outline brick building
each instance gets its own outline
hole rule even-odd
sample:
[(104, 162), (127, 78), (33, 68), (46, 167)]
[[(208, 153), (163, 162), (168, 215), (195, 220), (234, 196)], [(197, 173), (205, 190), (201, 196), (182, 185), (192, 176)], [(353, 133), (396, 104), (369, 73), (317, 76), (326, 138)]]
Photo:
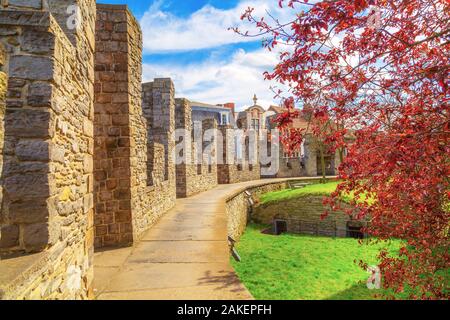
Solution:
[[(312, 135), (308, 119), (301, 117), (293, 119), (292, 128), (305, 129), (305, 138), (299, 151), (288, 153), (281, 144), (279, 150), (279, 170), (277, 174), (271, 177), (283, 178), (290, 177), (299, 177), (308, 176), (313, 177), (322, 175), (321, 158), (317, 142)], [(333, 176), (337, 174), (337, 170), (340, 164), (340, 157), (338, 151), (334, 153), (325, 152), (325, 161), (326, 175)], [(268, 115), (266, 119), (266, 125), (268, 129), (274, 129), (275, 125), (272, 120), (278, 115), (286, 112), (286, 109), (278, 106), (271, 106), (268, 110)], [(348, 134), (347, 139), (352, 140), (352, 136)]]

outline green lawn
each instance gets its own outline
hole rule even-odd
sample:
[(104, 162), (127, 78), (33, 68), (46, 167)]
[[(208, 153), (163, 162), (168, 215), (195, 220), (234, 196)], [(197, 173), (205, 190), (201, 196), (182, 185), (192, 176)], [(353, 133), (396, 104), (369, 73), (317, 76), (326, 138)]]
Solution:
[(300, 189), (286, 189), (279, 191), (272, 192), (264, 194), (261, 196), (260, 200), (262, 204), (267, 204), (271, 202), (276, 202), (283, 201), (294, 198), (298, 197), (311, 195), (318, 196), (322, 195), (325, 196), (329, 195), (336, 190), (336, 188), (340, 182), (338, 181), (334, 181), (321, 184), (319, 183), (310, 185)]
[(274, 236), (261, 234), (262, 226), (250, 225), (237, 246), (242, 262), (231, 261), (239, 277), (256, 299), (291, 300), (297, 300), (302, 299), (315, 300), (331, 299), (335, 300), (374, 299), (373, 295), (380, 292), (376, 290), (368, 290), (365, 284), (369, 275), (357, 265), (354, 260), (363, 260), (372, 264), (376, 264), (376, 257), (380, 247), (387, 247), (395, 252), (399, 247), (399, 241), (375, 245), (360, 244), (354, 239), (337, 239), (311, 236), (291, 235)]
[[(279, 191), (270, 192), (262, 195), (260, 199), (261, 204), (267, 204), (284, 201), (300, 197), (309, 196), (329, 196), (333, 192), (334, 192), (341, 181), (333, 181), (320, 184), (322, 183), (315, 183), (300, 189), (286, 189)], [(369, 204), (374, 203), (374, 197), (366, 197), (366, 195), (363, 195), (355, 201), (360, 202), (367, 200)], [(352, 193), (345, 195), (341, 195), (341, 200), (348, 203), (352, 200), (354, 200), (354, 195)]]

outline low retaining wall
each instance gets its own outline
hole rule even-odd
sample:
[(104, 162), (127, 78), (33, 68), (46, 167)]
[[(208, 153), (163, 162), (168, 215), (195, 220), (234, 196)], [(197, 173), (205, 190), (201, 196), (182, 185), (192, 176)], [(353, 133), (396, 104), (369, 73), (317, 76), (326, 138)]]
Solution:
[(286, 179), (273, 182), (260, 183), (255, 185), (244, 188), (235, 193), (227, 198), (226, 203), (226, 212), (228, 219), (228, 235), (236, 241), (239, 241), (247, 226), (249, 217), (249, 211), (252, 206), (250, 200), (254, 203), (254, 208), (258, 208), (258, 203), (261, 195), (270, 192), (282, 190), (288, 188), (288, 182), (297, 181), (317, 181), (321, 178), (294, 178), (292, 179)]
[[(287, 221), (287, 231), (291, 233), (308, 234), (312, 235), (338, 237), (346, 237), (348, 229), (347, 224), (352, 221), (351, 217), (342, 210), (336, 211), (332, 211), (323, 205), (323, 196), (305, 196), (292, 199), (260, 205), (255, 208), (252, 216), (252, 220), (257, 223), (266, 224), (271, 224), (274, 219), (281, 219)], [(326, 209), (330, 213), (323, 219), (321, 218)]]

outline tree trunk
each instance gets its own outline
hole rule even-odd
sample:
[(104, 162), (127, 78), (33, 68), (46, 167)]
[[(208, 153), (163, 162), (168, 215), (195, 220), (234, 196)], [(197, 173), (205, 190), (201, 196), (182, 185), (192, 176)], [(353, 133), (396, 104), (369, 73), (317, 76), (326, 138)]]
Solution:
[(342, 164), (344, 161), (344, 150), (343, 148), (339, 148), (339, 153), (340, 163)]
[(321, 143), (319, 147), (321, 160), (322, 176), (322, 183), (325, 183), (326, 181), (326, 167), (325, 162), (324, 147)]

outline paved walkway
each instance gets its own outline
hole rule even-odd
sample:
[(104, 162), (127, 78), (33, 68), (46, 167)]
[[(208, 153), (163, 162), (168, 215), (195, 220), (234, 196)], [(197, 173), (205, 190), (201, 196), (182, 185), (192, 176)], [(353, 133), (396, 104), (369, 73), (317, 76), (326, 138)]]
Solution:
[(229, 262), (229, 254), (227, 240), (227, 217), (225, 213), (225, 200), (231, 195), (249, 186), (285, 179), (273, 179), (228, 185), (221, 185), (211, 190), (186, 199), (178, 199), (175, 207), (162, 217), (160, 221), (147, 232), (142, 239), (133, 247), (99, 252), (94, 256), (95, 274), (94, 287), (97, 298), (102, 300), (113, 299), (125, 300), (129, 299), (156, 300), (206, 300), (210, 299), (219, 300), (224, 299), (231, 300), (252, 299), (251, 295), (238, 279)]

